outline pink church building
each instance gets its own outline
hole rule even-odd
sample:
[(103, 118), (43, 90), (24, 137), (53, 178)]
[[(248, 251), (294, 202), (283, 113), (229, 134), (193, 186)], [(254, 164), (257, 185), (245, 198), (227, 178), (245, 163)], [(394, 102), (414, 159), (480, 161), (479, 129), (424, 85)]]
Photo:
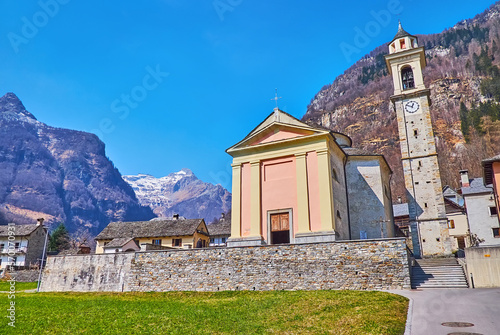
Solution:
[(392, 172), (383, 156), (352, 148), (352, 141), (347, 135), (311, 126), (276, 108), (271, 114), (242, 140), (228, 149), (227, 153), (233, 157), (232, 206), (231, 236), (228, 241), (228, 246), (247, 246), (268, 244), (305, 243), (393, 237), (395, 233), (389, 182)]

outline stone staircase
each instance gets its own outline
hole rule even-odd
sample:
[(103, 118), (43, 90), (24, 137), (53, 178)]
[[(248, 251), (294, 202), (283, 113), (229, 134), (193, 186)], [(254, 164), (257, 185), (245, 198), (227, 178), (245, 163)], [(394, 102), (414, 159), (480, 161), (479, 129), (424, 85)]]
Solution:
[(431, 258), (429, 259), (416, 259), (412, 268), (411, 283), (413, 289), (420, 288), (468, 288), (467, 281), (462, 267), (460, 266), (455, 258)]

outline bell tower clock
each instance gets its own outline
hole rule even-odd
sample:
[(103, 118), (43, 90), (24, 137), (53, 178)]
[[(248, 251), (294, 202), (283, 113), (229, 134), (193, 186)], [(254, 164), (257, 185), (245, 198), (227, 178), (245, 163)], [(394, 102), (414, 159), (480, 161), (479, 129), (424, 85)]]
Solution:
[(452, 240), (449, 235), (435, 142), (430, 115), (430, 90), (425, 87), (422, 71), (426, 64), (425, 52), (424, 47), (418, 47), (418, 38), (406, 32), (399, 22), (399, 29), (393, 40), (389, 44), (389, 54), (385, 56), (386, 64), (394, 84), (394, 94), (391, 98), (397, 117), (407, 200), (409, 210), (411, 235), (415, 257), (451, 254), (453, 245)]

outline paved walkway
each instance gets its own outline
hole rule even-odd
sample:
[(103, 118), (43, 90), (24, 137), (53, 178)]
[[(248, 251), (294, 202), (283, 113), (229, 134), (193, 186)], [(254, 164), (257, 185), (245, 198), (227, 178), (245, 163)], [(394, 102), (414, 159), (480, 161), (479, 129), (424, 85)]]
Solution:
[[(500, 334), (500, 288), (492, 289), (429, 289), (388, 291), (411, 299), (410, 305), (409, 318), (407, 322), (407, 331), (404, 335), (429, 335), (470, 334), (495, 335)], [(441, 324), (446, 322), (462, 322), (475, 324), (471, 327), (446, 327)]]

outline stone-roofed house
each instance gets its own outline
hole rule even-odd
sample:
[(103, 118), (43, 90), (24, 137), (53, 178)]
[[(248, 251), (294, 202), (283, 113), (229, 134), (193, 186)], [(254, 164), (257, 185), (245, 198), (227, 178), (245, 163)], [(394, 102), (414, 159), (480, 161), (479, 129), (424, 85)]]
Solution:
[(95, 239), (97, 243), (96, 250), (97, 254), (105, 253), (126, 252), (130, 252), (142, 250), (146, 250), (170, 248), (184, 248), (207, 247), (209, 243), (209, 236), (207, 227), (203, 219), (185, 219), (177, 217), (170, 219), (155, 219), (150, 221), (128, 222), (111, 222)]
[(40, 221), (36, 224), (20, 225), (16, 225), (12, 223), (0, 226), (0, 272), (7, 267), (5, 266), (13, 266), (17, 268), (27, 268), (39, 264), (40, 261), (43, 255), (43, 251), (47, 229), (42, 222), (44, 221)]
[(226, 246), (226, 241), (231, 235), (231, 223), (230, 219), (227, 219), (224, 214), (219, 221), (219, 222), (211, 224), (207, 226), (209, 232), (210, 238), (210, 242), (209, 246), (214, 247)]
[(468, 222), (473, 245), (477, 244), (481, 246), (492, 245), (500, 245), (500, 228), (495, 198), (492, 186), (485, 186), (483, 178), (469, 178), (468, 170), (460, 170), (462, 187), (461, 191), (464, 199)]

